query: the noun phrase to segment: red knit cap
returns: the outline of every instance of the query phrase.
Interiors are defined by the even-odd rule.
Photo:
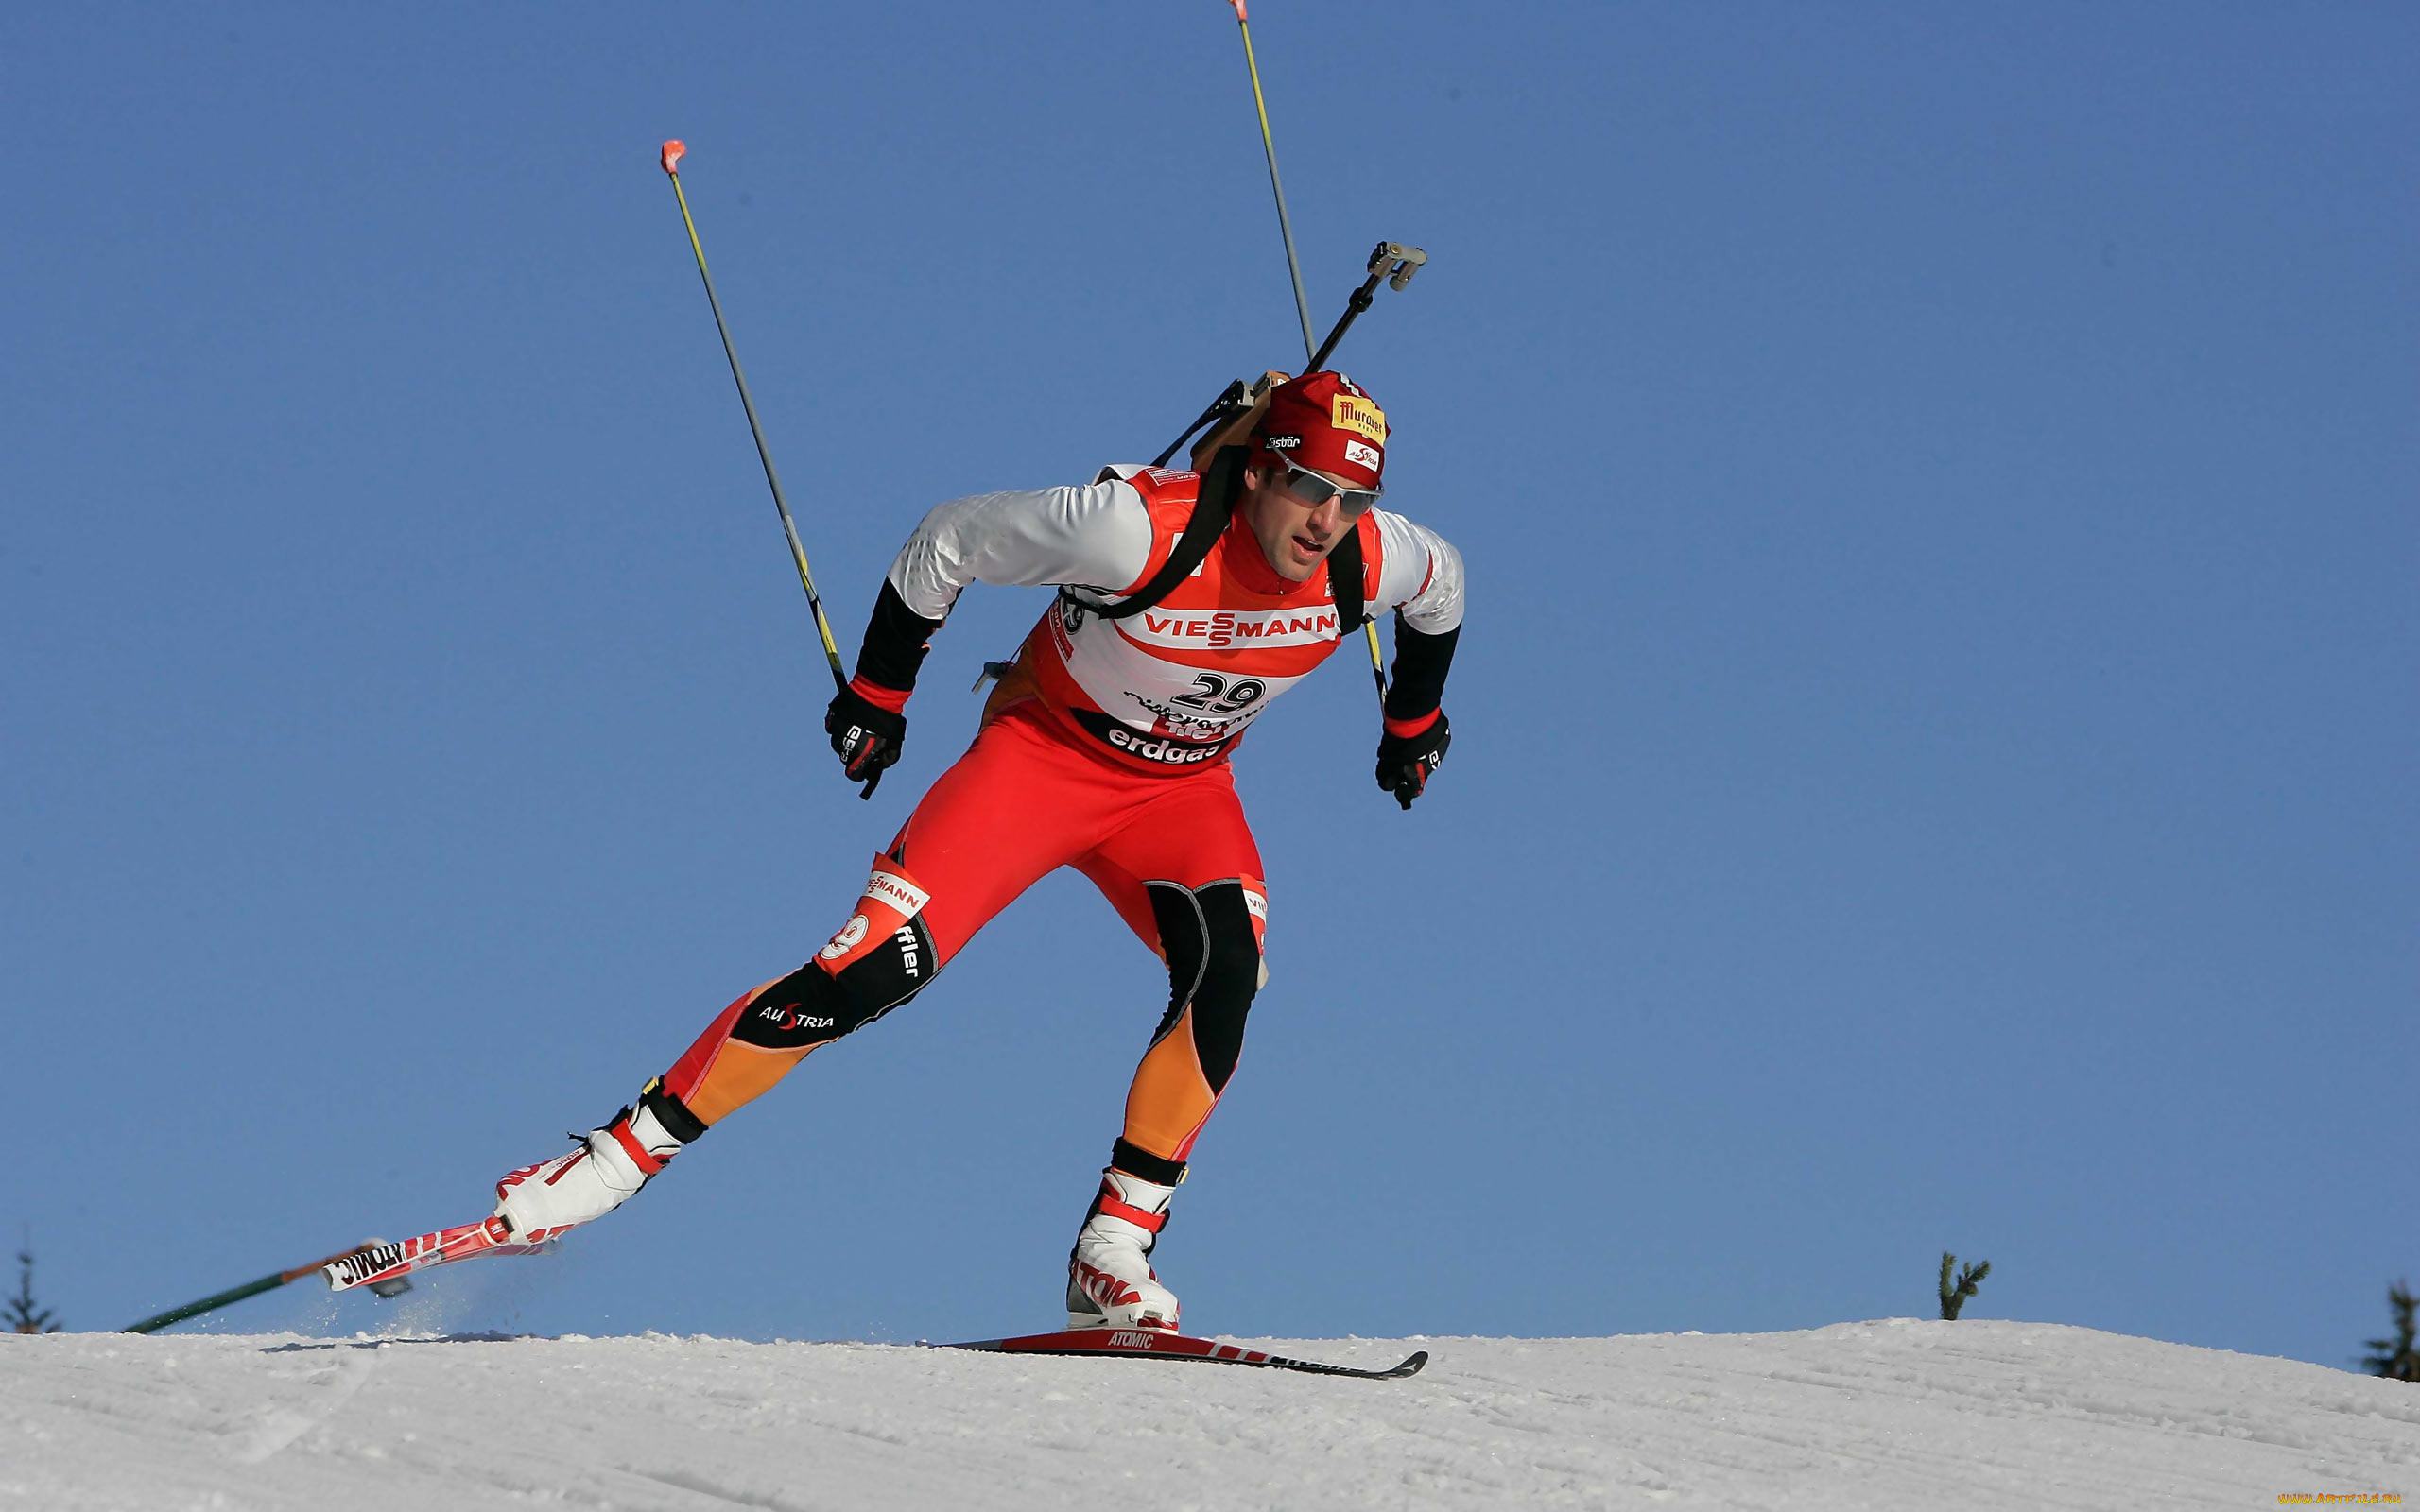
[[[1331,475],[1356,488],[1377,489],[1380,483],[1389,431],[1384,412],[1363,390],[1339,372],[1318,371],[1291,379],[1271,391],[1268,406],[1253,431],[1254,453],[1270,453],[1299,466]]]

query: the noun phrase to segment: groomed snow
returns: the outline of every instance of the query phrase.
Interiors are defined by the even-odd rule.
[[[1889,1320],[1769,1335],[1252,1342],[1289,1354],[1369,1366],[1426,1347],[1433,1363],[1413,1381],[1374,1383],[1162,1362],[1023,1358],[860,1344],[750,1344],[705,1338],[0,1336],[0,1504],[52,1509],[448,1509],[560,1504],[595,1509],[1422,1507],[2112,1508],[2275,1506],[2291,1492],[2394,1493],[2420,1506],[2420,1387],[2315,1366],[2048,1324]]]

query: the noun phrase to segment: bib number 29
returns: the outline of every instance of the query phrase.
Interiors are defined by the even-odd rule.
[[[1235,713],[1260,700],[1266,694],[1266,684],[1259,679],[1246,679],[1232,682],[1218,674],[1202,672],[1195,676],[1195,692],[1173,695],[1172,703],[1199,710],[1226,714]]]

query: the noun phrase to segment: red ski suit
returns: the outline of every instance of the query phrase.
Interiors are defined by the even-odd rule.
[[[1049,870],[1070,865],[1087,875],[1171,971],[1171,999],[1129,1091],[1120,1151],[1179,1172],[1236,1063],[1248,1006],[1259,984],[1268,907],[1259,856],[1235,790],[1228,754],[1267,702],[1338,649],[1338,615],[1324,563],[1299,584],[1278,575],[1239,516],[1195,572],[1150,610],[1113,622],[1096,612],[1140,590],[1167,559],[1192,511],[1200,481],[1194,474],[1118,467],[1088,488],[977,496],[935,508],[895,560],[855,688],[874,700],[904,706],[908,692],[867,676],[886,611],[919,628],[936,627],[968,581],[1120,585],[1069,588],[1044,614],[988,703],[976,742],[930,788],[874,868],[855,913],[814,960],[733,1002],[662,1080],[703,1126],[767,1091],[812,1050],[878,1017],[918,992],[990,919]],[[1399,608],[1412,635],[1451,633],[1461,618],[1461,563],[1448,544],[1400,517],[1373,509],[1358,522],[1366,603]],[[1434,704],[1389,724],[1415,730],[1435,718]]]

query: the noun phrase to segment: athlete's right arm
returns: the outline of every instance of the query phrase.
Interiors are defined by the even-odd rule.
[[[907,610],[937,627],[964,588],[976,580],[1000,586],[1096,585],[1113,593],[1139,577],[1152,546],[1152,520],[1137,490],[1122,480],[1109,478],[1092,485],[982,494],[941,504],[926,515],[894,558],[887,582]]]
[[[832,703],[826,728],[852,781],[865,781],[895,762],[905,727],[904,710],[930,642],[966,585],[977,581],[1005,586],[1075,584],[1115,592],[1141,576],[1152,547],[1152,520],[1136,489],[1113,477],[1091,485],[982,494],[943,503],[927,513],[895,558],[872,614],[851,684]]]

